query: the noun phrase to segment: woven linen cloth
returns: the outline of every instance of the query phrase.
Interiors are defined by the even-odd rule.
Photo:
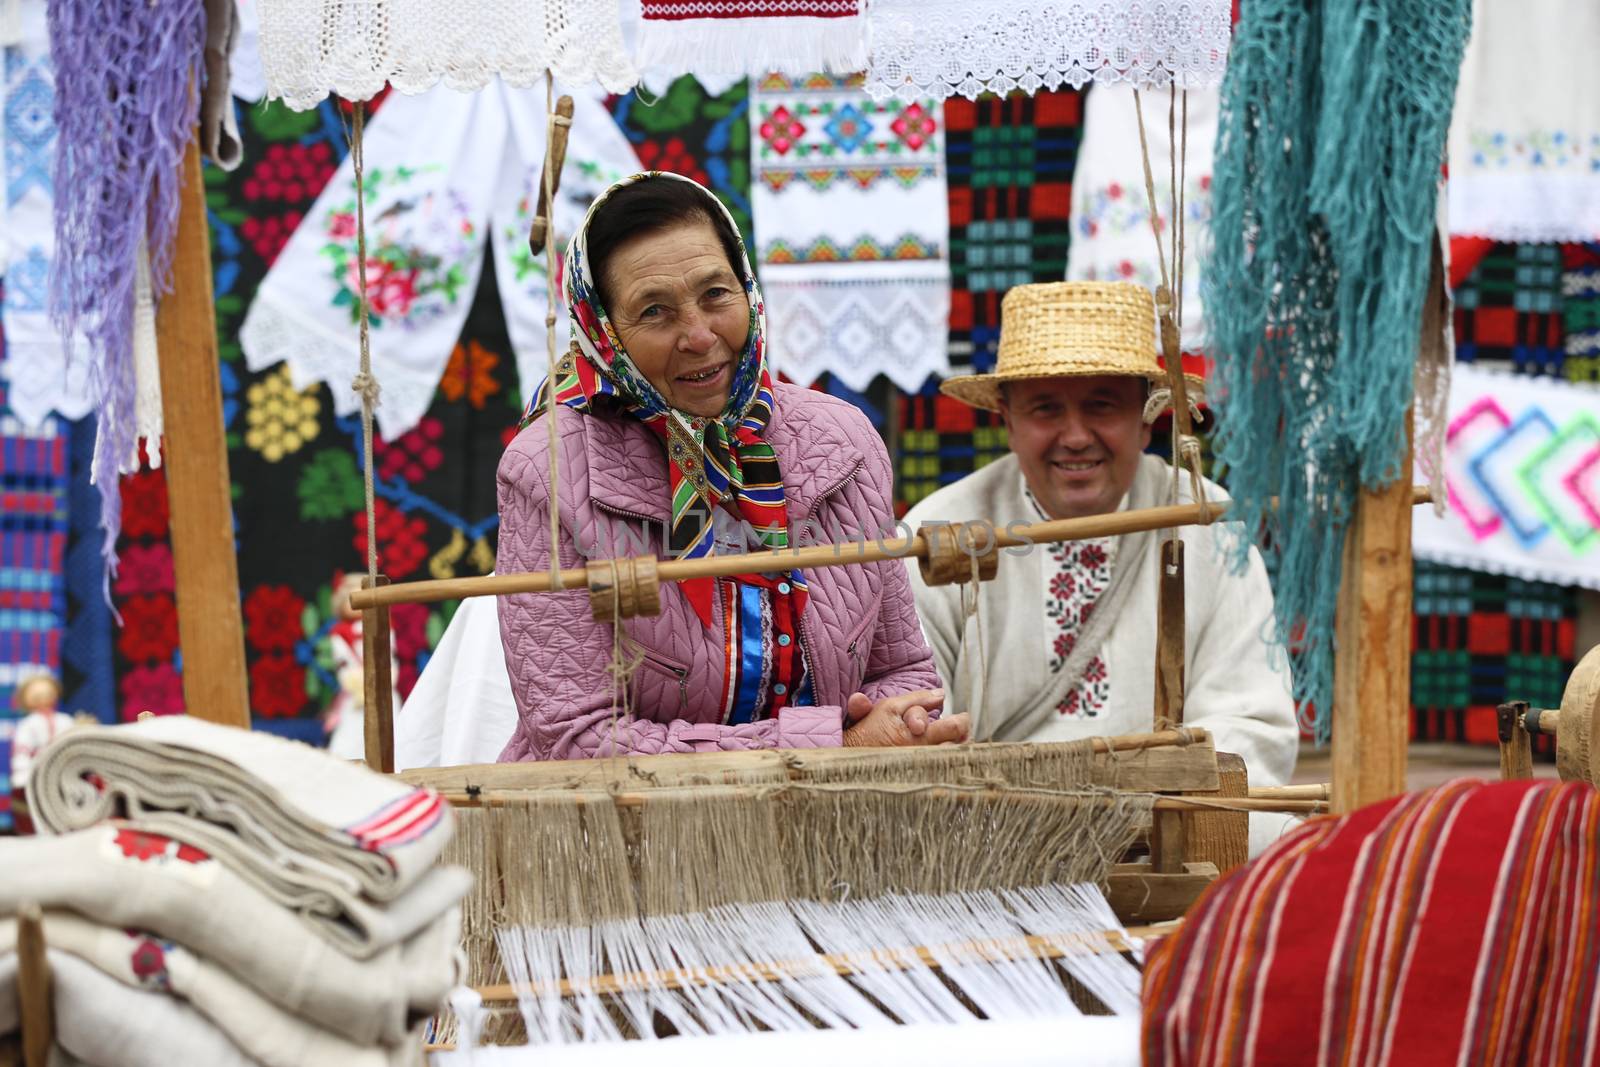
[[[219,1031],[248,1061],[268,1067],[390,1067],[415,1062],[415,1049],[358,1045],[302,1020],[270,1002],[227,971],[170,940],[143,931],[96,924],[66,911],[46,913],[43,925],[45,944],[116,981],[106,988],[110,1003],[132,1008],[143,1003],[166,1003],[179,1006]],[[16,921],[0,918],[0,954],[15,951]]]
[[[862,70],[867,64],[867,29],[862,0],[627,0],[640,9],[636,54],[639,68],[675,74],[707,75],[711,80],[728,75],[759,76],[774,70],[792,74],[816,70],[842,75]]]
[[[513,89],[497,81],[470,95],[441,85],[423,95],[390,97],[364,131],[367,280],[373,372],[383,391],[375,414],[383,440],[394,441],[418,425],[433,399],[463,329],[480,277],[487,244],[493,249],[499,290],[522,381],[538,381],[546,364],[544,263],[528,251],[527,238],[543,170],[546,112],[543,90]],[[348,157],[311,207],[259,287],[240,330],[240,343],[252,371],[286,361],[296,388],[327,383],[337,416],[359,411],[359,399],[350,384],[360,366],[358,252],[354,173]],[[592,88],[575,94],[575,114],[558,207],[558,232],[575,226],[589,200],[614,177],[636,170],[637,158]]]
[[[1133,281],[1153,291],[1161,284],[1162,274],[1150,217],[1134,89],[1117,85],[1098,85],[1089,95],[1072,189],[1072,237],[1065,276],[1067,280]],[[1207,239],[1210,215],[1211,157],[1217,129],[1217,95],[1214,89],[1180,93],[1175,112],[1168,109],[1172,99],[1167,91],[1144,92],[1141,100],[1161,245],[1169,276],[1173,273],[1172,230],[1173,165],[1176,161],[1182,193],[1183,284],[1181,291],[1181,341],[1184,351],[1199,352],[1204,343],[1200,293],[1200,253]]]
[[[1528,781],[1492,783],[1463,780],[1370,806],[1343,817],[1313,820],[1213,885],[1189,911],[1181,929],[1148,949],[1143,990],[1143,1061],[1152,1067],[1261,1063],[1405,1065],[1411,1064],[1544,1065],[1594,1064],[1597,1058],[1595,1019],[1600,1010],[1600,926],[1596,925],[1593,887],[1600,874],[1600,793],[1587,784]]]
[[[1510,241],[1538,242],[1589,241],[1600,238],[1600,69],[1591,60],[1600,43],[1600,5],[1552,0],[1528,0],[1518,3],[1476,0],[1472,35],[1462,64],[1449,140],[1449,218],[1451,233]]]
[[[1413,551],[1417,559],[1478,569],[1533,581],[1556,582],[1600,589],[1600,388],[1553,379],[1499,374],[1462,363],[1454,371],[1445,451],[1445,475],[1449,512],[1442,518],[1425,508],[1414,514]]]
[[[916,392],[930,376],[949,372],[946,338],[950,307],[949,234],[942,108],[933,100],[874,102],[859,89],[859,79],[814,74],[796,78],[771,74],[752,88],[750,105],[753,221],[762,287],[766,295],[773,367],[796,383],[809,384],[826,372],[859,391],[882,373],[903,390]]]
[[[1214,88],[1220,83],[1227,60],[1231,21],[1229,0],[873,0],[867,13],[872,47],[866,87],[876,99],[896,95],[904,99],[961,95],[971,100],[986,92],[1003,96],[1016,88],[1032,94],[1042,89],[1079,88],[1091,81],[1150,87]]]
[[[168,1067],[173,1064],[204,1064],[208,1067],[253,1067],[252,1061],[216,1027],[183,1001],[160,992],[131,988],[76,956],[46,944],[51,986],[53,1044],[47,1061],[50,1067]],[[10,946],[0,952],[0,997],[14,1005],[17,999],[17,956]],[[0,1035],[18,1031],[16,1019],[0,1015]]]
[[[69,347],[49,319],[48,276],[54,251],[55,70],[51,60],[44,0],[25,0],[21,5],[21,39],[4,49],[4,76],[0,83],[0,139],[3,143],[4,215],[0,229],[0,269],[5,275],[4,297],[0,301],[6,352],[0,371],[11,413],[26,427],[39,427],[53,411],[73,420],[91,411],[88,349],[80,333]]]
[[[456,90],[481,90],[496,76],[523,88],[543,82],[547,69],[562,83],[579,85],[595,81],[611,92],[625,92],[635,84],[637,73],[623,47],[620,8],[617,0],[482,0],[463,4],[440,3],[435,0],[359,0],[331,5],[318,0],[257,0],[259,50],[268,98],[282,98],[292,109],[307,110],[331,94],[350,100],[369,100],[388,84],[406,95],[420,93],[441,83]]]
[[[101,925],[144,930],[176,943],[228,972],[283,1009],[359,1045],[394,1045],[409,1040],[417,1025],[434,1014],[458,978],[460,913],[453,905],[411,939],[364,960],[355,959],[329,943],[234,872],[230,863],[183,836],[143,831],[119,822],[106,822],[74,833],[16,839],[0,846],[0,913],[14,914],[23,902],[31,900],[47,910],[68,910]]]
[[[275,877],[292,886],[331,887],[381,903],[394,901],[426,880],[453,830],[449,806],[435,791],[414,788],[302,744],[183,716],[163,716],[116,727],[86,727],[70,732],[37,759],[30,788],[39,824],[53,833],[67,833],[120,813],[162,833],[178,833],[236,866],[245,867],[265,856],[280,868]]]

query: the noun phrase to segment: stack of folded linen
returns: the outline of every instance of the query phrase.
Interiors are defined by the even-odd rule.
[[[184,1063],[359,1067],[421,1063],[421,1031],[461,976],[459,904],[472,882],[468,871],[436,863],[453,830],[448,804],[432,790],[418,789],[303,745],[184,717],[167,717],[125,726],[74,730],[41,755],[28,790],[42,836],[0,846],[0,1003],[15,978],[16,910],[27,900],[42,906],[55,986],[57,1042],[65,1053],[99,1067]]]

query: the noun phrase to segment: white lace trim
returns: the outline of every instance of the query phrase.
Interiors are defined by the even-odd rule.
[[[461,5],[432,0],[344,0],[336,5],[319,0],[260,0],[259,46],[268,95],[302,111],[313,107],[331,93],[353,100],[371,99],[387,82],[402,93],[417,94],[441,82],[456,90],[477,90],[496,76],[522,88],[542,81],[547,67],[561,82],[576,85],[597,81],[610,92],[627,92],[637,81],[637,72],[622,43],[618,0],[477,0]]]
[[[975,97],[985,92],[1006,93],[1019,88],[1031,93],[1068,85],[1078,89],[1090,81],[1152,87],[1174,84],[1190,89],[1219,86],[1225,68],[1231,30],[1231,10],[1228,0],[873,0],[868,13],[870,52],[866,89],[873,97]]]
[[[836,271],[768,264],[762,274],[774,369],[800,384],[809,385],[826,372],[854,391],[865,391],[877,374],[886,375],[901,391],[917,392],[932,375],[947,376],[950,370],[947,340],[950,291],[948,264],[941,262],[841,264]]]
[[[757,77],[772,71],[796,75],[817,71],[848,75],[867,66],[866,29],[861,17],[810,18],[806,17],[691,18],[680,21],[644,20],[639,31],[637,59],[640,68],[707,76],[713,83],[729,75]]]
[[[1447,187],[1449,202],[1449,222],[1452,235],[1483,237],[1505,242],[1532,243],[1584,242],[1600,239],[1600,169],[1584,173],[1553,173],[1529,171],[1506,173],[1453,173]],[[1592,164],[1600,167],[1600,156]]]

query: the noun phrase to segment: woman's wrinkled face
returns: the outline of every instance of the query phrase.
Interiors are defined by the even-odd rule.
[[[750,304],[710,220],[694,220],[632,238],[616,247],[606,266],[609,317],[634,364],[671,407],[690,415],[713,418],[724,414],[740,353],[745,347],[750,327]]]

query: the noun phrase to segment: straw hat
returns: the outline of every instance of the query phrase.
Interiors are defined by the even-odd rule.
[[[1018,285],[1007,292],[1002,304],[1002,328],[995,372],[988,374],[959,376],[943,381],[940,391],[967,404],[989,410],[999,410],[999,385],[1007,381],[1046,377],[1125,375],[1143,378],[1158,385],[1166,379],[1157,355],[1155,300],[1149,290],[1133,282],[1077,281]]]

